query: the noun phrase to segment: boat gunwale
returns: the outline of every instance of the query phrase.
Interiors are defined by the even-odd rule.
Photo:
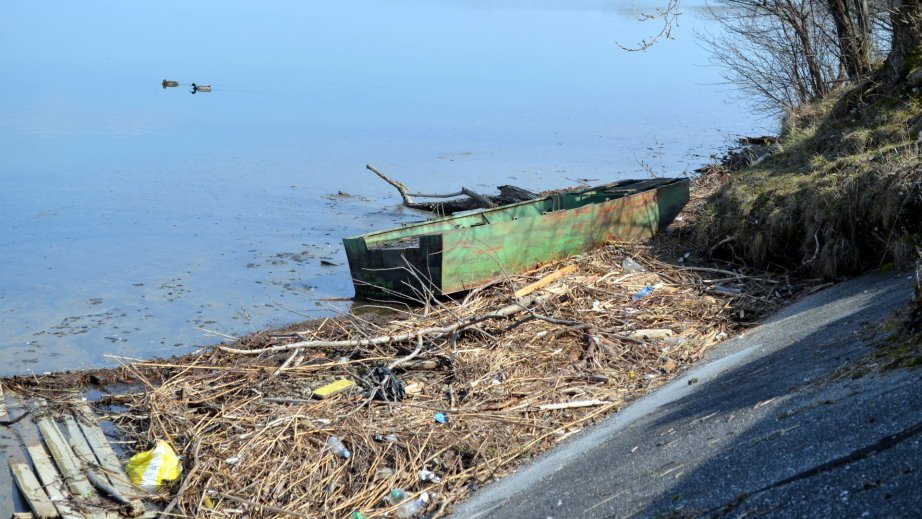
[[[628,189],[631,185],[660,180],[664,182],[648,185],[641,189],[626,193],[619,196],[595,203],[608,203],[626,197],[664,188],[678,183],[690,181],[687,177],[674,177],[666,179],[627,179],[597,186],[590,186],[582,189],[553,193],[540,198],[489,208],[421,221],[408,223],[397,227],[343,238],[344,242],[350,242],[361,241],[366,247],[378,249],[384,244],[408,238],[416,238],[420,239],[426,236],[439,235],[462,228],[468,228],[473,226],[460,227],[429,232],[412,233],[414,228],[436,224],[471,216],[483,215],[486,221],[477,225],[490,224],[487,215],[524,206],[533,205],[566,195],[579,195],[591,192],[620,187]],[[377,236],[407,230],[407,234],[389,239],[373,239]],[[389,250],[405,250],[419,248],[419,243],[411,247],[388,247]],[[558,210],[562,211],[580,209],[578,207]]]

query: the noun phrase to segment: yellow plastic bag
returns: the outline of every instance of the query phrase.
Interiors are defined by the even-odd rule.
[[[178,480],[182,471],[182,466],[177,455],[170,445],[164,441],[157,441],[156,448],[139,453],[131,457],[126,465],[126,471],[132,483],[144,490],[150,492],[156,491],[165,482]]]

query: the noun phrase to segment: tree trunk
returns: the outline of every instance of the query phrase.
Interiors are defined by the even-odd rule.
[[[818,54],[814,51],[809,32],[809,19],[805,13],[799,13],[794,6],[788,3],[787,7],[789,11],[786,16],[782,17],[795,32],[800,41],[802,47],[803,57],[807,65],[813,87],[813,93],[810,99],[818,98],[824,96],[827,92],[827,84],[823,74]]]
[[[863,59],[871,66],[874,50],[873,28],[873,24],[869,7],[868,0],[854,0],[854,4],[857,26],[863,42]]]
[[[892,86],[906,79],[906,77],[922,64],[922,0],[903,0],[893,10],[891,17],[893,29],[891,50],[888,56],[880,78],[885,85]]]
[[[839,60],[849,79],[855,79],[863,76],[869,72],[871,67],[868,57],[867,46],[867,41],[864,34],[858,28],[852,17],[847,0],[827,0],[827,7],[833,19],[836,31]],[[863,13],[858,13],[856,17],[860,20]]]

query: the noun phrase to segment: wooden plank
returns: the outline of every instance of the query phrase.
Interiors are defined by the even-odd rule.
[[[96,492],[85,475],[86,468],[69,445],[54,420],[47,416],[36,419],[38,428],[62,476],[67,487],[81,502],[82,507],[85,511],[86,517],[90,519],[104,519],[106,511],[98,506],[99,502]]]
[[[88,444],[99,462],[99,466],[109,479],[115,489],[124,496],[132,501],[132,507],[135,511],[144,509],[144,505],[140,498],[146,497],[148,495],[136,487],[131,483],[128,477],[122,469],[120,461],[103,433],[96,420],[95,415],[86,403],[82,401],[72,404],[77,419],[76,421]]]
[[[4,392],[2,383],[0,383],[0,419],[6,419],[7,413],[7,409],[6,409]]]
[[[83,468],[91,484],[99,489],[98,485],[94,484],[91,474],[98,478],[102,478],[104,484],[112,487],[99,494],[122,505],[127,505],[126,515],[133,517],[141,514],[144,510],[143,502],[137,499],[132,499],[122,494],[116,486],[117,478],[108,477],[107,472],[101,469],[100,463],[92,450],[79,425],[73,416],[65,415],[63,419],[68,437],[68,441],[78,458],[83,464]],[[123,497],[131,502],[119,501]],[[112,491],[117,494],[118,498],[112,496]]]
[[[12,514],[11,519],[34,519],[33,513],[29,512],[16,512]]]
[[[36,419],[36,423],[43,438],[69,490],[79,499],[86,499],[91,498],[96,494],[82,470],[80,461],[65,439],[54,421],[50,417],[44,416]]]
[[[518,299],[544,287],[563,277],[567,274],[576,271],[576,265],[568,265],[518,290],[514,294],[514,298]]]
[[[38,432],[35,425],[30,418],[20,422],[14,426],[31,459],[36,473],[51,501],[62,518],[69,519],[84,519],[83,515],[73,510],[70,504],[70,497],[60,476],[57,472],[51,459],[43,446]],[[6,391],[12,402],[17,402],[15,393]]]
[[[29,466],[25,463],[15,462],[11,460],[9,464],[11,470],[17,487],[37,518],[54,518],[59,516],[58,510],[49,498],[40,484]]]
[[[79,426],[73,416],[65,415],[63,420],[67,434],[67,440],[79,460],[87,466],[93,468],[100,466],[99,462],[92,450]]]

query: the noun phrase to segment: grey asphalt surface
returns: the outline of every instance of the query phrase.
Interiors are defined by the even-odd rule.
[[[702,364],[499,482],[489,485],[453,510],[454,518],[509,518],[712,517],[922,517],[922,370],[855,371],[848,368],[868,356],[877,326],[910,300],[913,282],[908,272],[864,276],[835,286],[797,302],[754,329],[715,348]]]

